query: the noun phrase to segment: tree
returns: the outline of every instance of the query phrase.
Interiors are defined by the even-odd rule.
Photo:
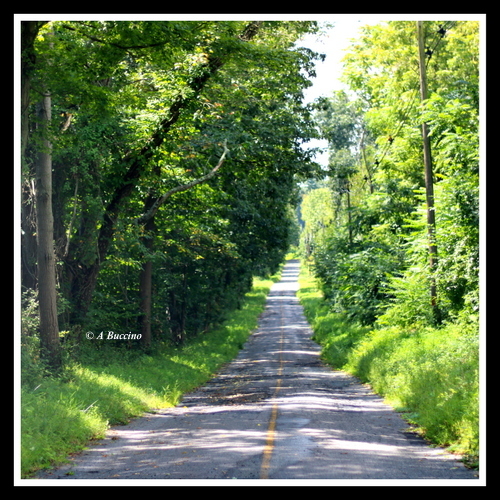
[[[385,320],[412,322],[432,321],[430,294],[422,294],[421,283],[435,282],[434,297],[439,296],[439,311],[443,320],[477,314],[478,256],[478,52],[478,24],[474,22],[426,22],[423,46],[428,90],[419,106],[419,46],[414,22],[397,21],[365,28],[361,37],[352,46],[345,59],[345,80],[349,83],[354,101],[361,100],[359,108],[368,141],[359,141],[368,146],[352,163],[353,145],[361,134],[352,126],[348,114],[337,108],[330,114],[327,106],[318,113],[320,126],[331,136],[332,184],[334,192],[358,186],[356,202],[350,196],[344,206],[339,202],[338,207],[343,215],[331,229],[328,243],[314,256],[317,272],[334,307],[364,321],[374,321],[386,310],[395,314],[385,314]],[[431,256],[436,244],[440,249],[440,259],[429,262],[429,224],[421,218],[422,213],[437,217],[435,227],[431,220]],[[425,175],[421,127],[425,122],[426,156],[432,147],[432,175]],[[351,150],[340,152],[338,143],[346,134]],[[359,189],[365,174],[370,190]]]
[[[101,263],[106,257],[122,207],[146,169],[150,161],[179,117],[183,109],[194,103],[199,93],[211,76],[216,73],[231,50],[228,38],[234,36],[232,51],[237,51],[258,32],[259,23],[249,23],[238,35],[233,28],[222,44],[215,41],[212,54],[189,66],[181,78],[186,78],[178,89],[170,92],[170,104],[163,106],[163,116],[142,139],[143,144],[123,154],[119,161],[120,166],[112,177],[112,188],[106,195],[106,206],[103,213],[88,211],[79,230],[84,230],[83,239],[92,239],[97,228],[94,258],[87,248],[81,257],[81,245],[74,240],[71,234],[65,235],[61,229],[64,222],[58,219],[58,232],[61,237],[66,236],[70,241],[63,246],[68,250],[63,257],[65,274],[63,278],[75,310],[82,315],[88,309]],[[165,24],[147,24],[144,31],[146,40],[137,40],[138,33],[143,33],[133,28],[133,23],[61,23],[54,26],[57,48],[63,47],[59,64],[68,63],[67,70],[70,78],[57,83],[57,68],[44,67],[45,77],[52,80],[58,98],[57,107],[64,106],[64,115],[76,114],[80,120],[85,118],[85,113],[74,113],[85,105],[89,119],[93,113],[91,106],[100,105],[105,118],[97,121],[103,124],[102,132],[92,123],[87,130],[97,139],[96,133],[108,133],[117,128],[110,120],[113,104],[109,90],[110,75],[126,60],[129,66],[141,51],[164,48],[174,38],[178,38],[178,32],[155,32],[154,28]],[[102,162],[102,154],[96,150],[94,159],[90,159],[86,177],[102,176],[95,162]],[[68,169],[56,168],[56,183],[62,186],[68,177]],[[81,63],[85,49],[88,70],[81,80],[74,76],[83,71],[75,66]],[[127,81],[119,81],[118,85],[122,90],[131,84]],[[209,30],[202,30],[198,25],[199,33],[195,33],[203,38]],[[195,35],[191,41],[192,46],[199,42]],[[77,174],[75,183],[83,174]],[[58,217],[62,217],[64,211],[60,210]],[[242,23],[234,23],[236,28]],[[59,198],[55,202],[63,201]]]
[[[40,325],[40,344],[42,357],[52,371],[58,371],[61,365],[57,302],[54,243],[53,230],[52,194],[52,157],[51,130],[52,115],[50,90],[42,86],[42,96],[37,105],[37,135],[40,142],[38,155],[35,161],[36,197],[37,270]],[[28,22],[23,24],[22,33],[22,78],[21,101],[22,109],[22,152],[24,152],[29,138],[29,129],[27,113],[30,103],[29,97],[33,68],[35,61],[33,48],[34,40],[43,23]]]
[[[305,257],[308,258],[314,253],[315,247],[323,245],[325,242],[326,231],[331,228],[335,218],[335,212],[332,199],[332,191],[328,188],[324,187],[311,190],[305,193],[301,201],[300,209],[301,207],[300,217],[303,222],[302,239],[302,246],[305,253]]]
[[[43,136],[39,158],[36,165],[36,205],[37,227],[37,256],[40,327],[41,351],[43,356],[54,371],[60,367],[60,354],[55,265],[52,204],[52,176],[51,143],[47,137],[51,119],[51,103],[50,94],[47,93],[40,102],[38,115],[42,137]]]
[[[53,33],[54,64],[48,64],[40,57],[36,72],[51,90],[53,118],[51,129],[52,136],[54,236],[57,259],[57,289],[71,307],[60,318],[66,331],[86,320],[112,325],[135,327],[138,318],[144,325],[144,338],[148,345],[150,324],[158,325],[159,310],[166,304],[171,318],[179,317],[178,325],[201,324],[220,319],[227,304],[236,303],[248,287],[250,275],[276,266],[286,249],[289,230],[288,214],[295,195],[296,176],[308,176],[313,168],[312,153],[304,153],[301,144],[313,135],[307,109],[301,105],[301,91],[310,83],[304,69],[311,75],[313,53],[292,47],[299,34],[315,29],[314,23],[204,22],[54,22],[43,26],[34,51],[42,55],[49,28]],[[204,321],[187,298],[190,288],[214,307]],[[27,165],[38,151],[38,143],[31,139],[24,151]],[[25,176],[28,185],[32,176],[26,169]],[[223,151],[225,140],[232,154]],[[164,301],[157,307],[153,298]],[[207,290],[211,279],[214,289]]]
[[[169,105],[163,117],[159,122],[152,134],[145,140],[143,145],[131,152],[121,159],[121,164],[125,166],[125,171],[112,193],[109,201],[105,209],[97,240],[98,254],[93,262],[78,271],[74,277],[72,289],[76,301],[75,305],[80,312],[85,312],[88,308],[96,282],[100,264],[106,257],[124,201],[128,198],[144,171],[147,165],[173,126],[179,118],[182,110],[188,107],[194,100],[210,78],[220,69],[224,62],[222,54],[211,53],[198,65],[194,68],[185,88],[181,90]],[[248,42],[254,37],[258,30],[260,23],[250,23],[244,28],[238,38],[243,42]]]
[[[436,270],[438,255],[436,241],[436,232],[434,194],[434,178],[428,125],[424,120],[422,123],[422,132],[424,159],[424,172],[426,196],[427,214],[427,229],[429,241],[429,254],[431,275],[430,294],[432,307],[436,321],[439,322],[439,310],[436,286],[434,274]],[[421,101],[424,102],[428,99],[426,66],[427,63],[424,44],[425,36],[423,28],[423,22],[417,21],[417,36],[419,52],[420,88]]]

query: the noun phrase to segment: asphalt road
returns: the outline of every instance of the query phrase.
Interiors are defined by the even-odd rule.
[[[230,485],[247,484],[253,485],[274,484],[341,484],[345,485],[388,484],[408,483],[425,486],[431,483],[472,486],[478,479],[475,472],[467,469],[453,456],[433,447],[411,432],[401,416],[353,377],[325,366],[321,361],[319,348],[311,339],[311,331],[296,296],[299,262],[289,261],[284,269],[281,281],[273,286],[258,329],[248,340],[238,357],[205,386],[185,397],[179,406],[149,414],[126,425],[111,429],[106,437],[59,469],[39,474],[38,479],[75,481],[84,480],[82,484],[98,484],[109,479],[112,485],[118,480],[154,480],[152,484],[180,485],[217,484]]]

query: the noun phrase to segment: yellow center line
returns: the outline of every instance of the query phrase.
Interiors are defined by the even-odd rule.
[[[273,405],[270,419],[267,432],[266,441],[263,453],[263,460],[261,466],[261,470],[260,479],[268,479],[269,470],[271,458],[274,447],[275,434],[278,409],[278,404],[276,401]],[[280,329],[281,329],[279,358],[278,377],[277,383],[273,397],[276,398],[282,384],[283,362],[283,351],[282,347],[284,342],[283,313],[283,307],[280,303]]]

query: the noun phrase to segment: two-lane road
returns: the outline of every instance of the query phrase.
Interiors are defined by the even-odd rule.
[[[205,386],[186,396],[178,407],[149,414],[126,426],[113,428],[106,438],[72,460],[70,464],[48,473],[39,474],[40,479],[102,480],[137,479],[166,480],[166,484],[187,484],[185,480],[271,480],[348,480],[378,480],[441,480],[460,480],[459,484],[472,485],[477,478],[474,471],[468,470],[454,457],[428,445],[421,439],[407,431],[407,425],[395,411],[354,378],[325,366],[320,360],[318,347],[311,339],[311,332],[297,298],[299,262],[291,261],[286,264],[280,281],[273,286],[258,329],[248,340],[238,357]]]

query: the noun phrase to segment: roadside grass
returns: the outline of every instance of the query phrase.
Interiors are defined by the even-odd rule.
[[[355,345],[369,333],[370,328],[350,323],[345,317],[331,312],[323,299],[322,293],[318,290],[314,279],[302,265],[299,279],[300,287],[297,295],[303,307],[305,315],[314,332],[313,340],[322,346],[322,358],[335,369],[343,369],[347,362],[349,354]]]
[[[469,466],[478,468],[479,446],[479,329],[477,324],[450,324],[438,329],[426,327],[405,330],[399,327],[369,328],[350,323],[341,315],[330,312],[306,267],[302,265],[298,296],[304,308],[305,315],[312,327],[315,341],[322,346],[322,358],[334,368],[350,373],[369,385],[400,413],[423,436],[432,443],[462,455]]]
[[[234,358],[256,326],[271,286],[280,277],[256,278],[252,289],[246,296],[242,307],[232,313],[230,318],[222,325],[209,332],[202,334],[180,347],[166,346],[152,355],[124,349],[109,348],[99,354],[99,358],[68,362],[60,378],[44,377],[36,386],[22,383],[19,395],[20,421],[20,474],[22,478],[29,478],[38,470],[65,462],[68,456],[85,448],[92,440],[102,438],[110,426],[124,424],[148,411],[178,405],[183,394],[196,388],[212,378],[220,367]]]

